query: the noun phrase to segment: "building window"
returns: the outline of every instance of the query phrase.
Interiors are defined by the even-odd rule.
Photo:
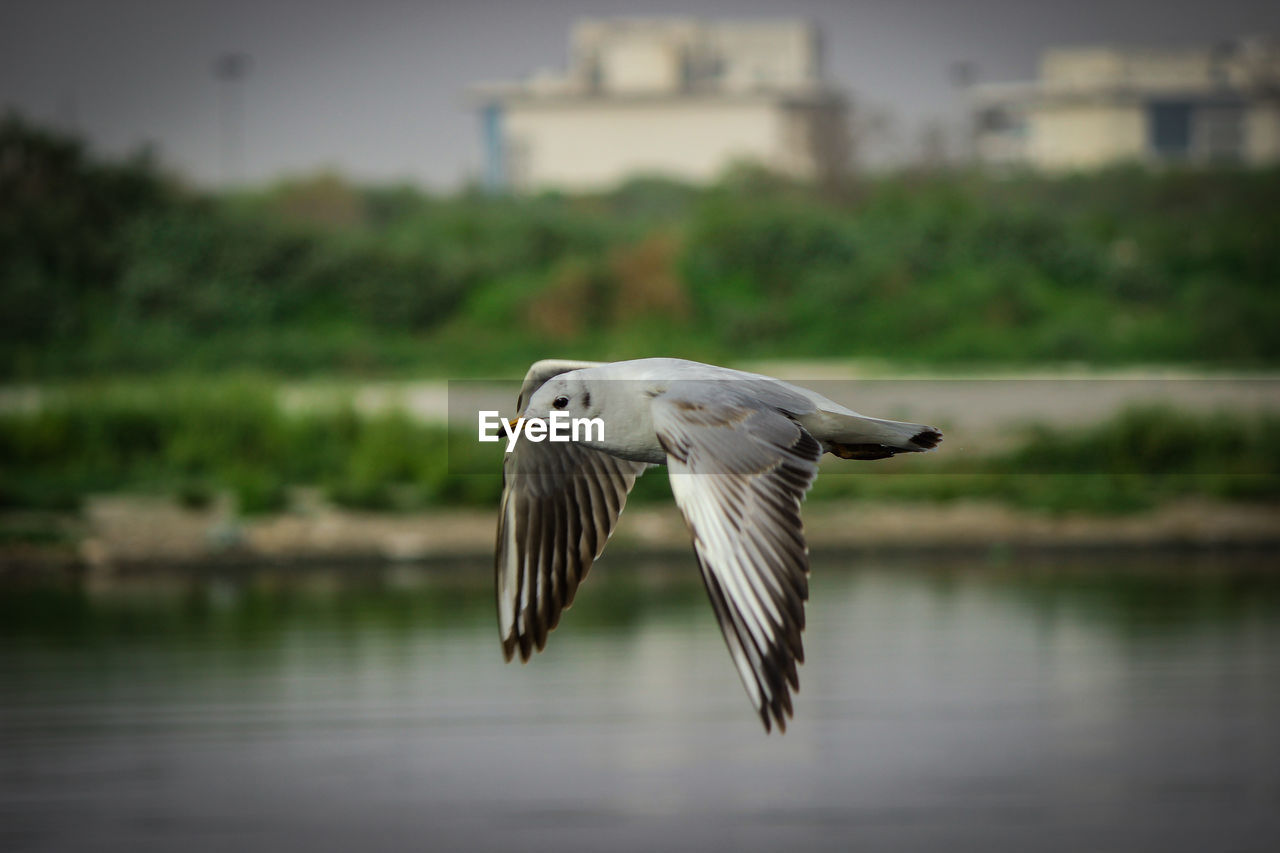
[[[1245,143],[1244,110],[1240,103],[1224,102],[1207,103],[1196,110],[1194,121],[1195,148],[1204,159],[1214,162],[1238,162],[1243,158]]]
[[[592,93],[599,93],[603,87],[603,76],[598,57],[593,56],[584,63],[586,71],[585,73],[587,90]]]
[[[1021,137],[1026,135],[1027,130],[1025,117],[1005,107],[999,106],[991,106],[979,110],[976,117],[976,127],[979,134]]]
[[[1148,104],[1148,121],[1150,150],[1159,157],[1177,158],[1185,158],[1191,153],[1192,131],[1192,105],[1190,101],[1153,101]]]
[[[1206,100],[1170,100],[1152,101],[1148,105],[1150,151],[1160,158],[1193,160],[1197,162],[1234,162],[1242,159],[1245,145],[1244,110],[1240,103],[1229,99]]]

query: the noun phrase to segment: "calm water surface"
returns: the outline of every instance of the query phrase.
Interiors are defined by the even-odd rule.
[[[690,558],[669,566],[616,559],[601,563],[545,652],[525,667],[501,662],[487,562],[430,571],[398,568],[117,582],[103,587],[0,589],[0,848],[6,851],[337,850],[645,850],[658,849],[847,850],[1280,850],[1280,575],[1262,558],[923,564],[824,559],[815,563],[797,717],[787,735],[765,737],[731,665]]]

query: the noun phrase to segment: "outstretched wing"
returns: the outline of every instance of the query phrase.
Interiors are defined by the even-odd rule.
[[[504,483],[497,534],[495,572],[499,628],[505,658],[510,661],[518,648],[521,659],[527,661],[535,649],[544,649],[548,633],[557,625],[562,611],[571,605],[578,587],[613,532],[633,483],[648,465],[617,458],[574,443],[519,442],[504,460]],[[539,386],[553,376],[593,364],[585,362],[540,361],[527,374],[517,405],[522,409]]]
[[[798,688],[797,663],[803,663],[801,632],[805,623],[804,605],[808,595],[808,553],[799,512],[802,499],[815,478],[822,447],[816,439],[786,415],[722,384],[710,395],[693,396],[674,392],[654,398],[652,408],[655,428],[668,457],[672,491],[690,529],[702,576],[733,661],[767,732],[775,722],[783,732],[792,710],[790,690]]]

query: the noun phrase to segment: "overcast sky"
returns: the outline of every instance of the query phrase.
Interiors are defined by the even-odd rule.
[[[468,84],[483,80],[516,79],[542,67],[564,68],[571,22],[583,16],[694,16],[704,18],[804,18],[818,22],[824,34],[828,76],[853,94],[855,108],[893,111],[904,147],[927,120],[957,115],[958,104],[947,71],[956,60],[976,63],[979,80],[1031,78],[1044,46],[1082,43],[1205,44],[1248,33],[1280,34],[1280,2],[1265,0],[881,0],[762,2],[758,0],[684,0],[680,3],[604,0],[453,0],[1,0],[0,5],[0,103],[38,120],[75,127],[103,151],[120,154],[150,142],[168,166],[201,182],[215,182],[221,174],[218,140],[218,85],[211,72],[213,59],[224,50],[245,51],[253,59],[245,85],[245,146],[242,175],[250,181],[331,167],[361,180],[406,180],[448,188],[477,173],[480,160],[478,124],[463,95]]]

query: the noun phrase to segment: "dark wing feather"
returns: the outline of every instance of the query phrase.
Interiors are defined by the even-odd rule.
[[[624,460],[577,444],[522,441],[504,458],[504,483],[497,534],[495,572],[499,627],[504,655],[508,661],[518,652],[522,660],[528,660],[534,651],[544,648],[548,634],[558,623],[562,611],[571,605],[578,587],[611,536],[633,483],[648,465]],[[520,406],[550,377],[588,364],[568,362],[540,362],[532,367],[520,393]]]
[[[653,409],[655,428],[667,454],[672,491],[690,529],[702,576],[728,648],[751,700],[768,732],[775,722],[783,731],[792,712],[791,690],[798,689],[797,663],[803,663],[802,631],[805,623],[804,605],[808,594],[808,553],[799,512],[802,499],[815,478],[822,447],[812,435],[781,412],[743,395],[721,392],[714,403],[670,394],[654,398]]]

